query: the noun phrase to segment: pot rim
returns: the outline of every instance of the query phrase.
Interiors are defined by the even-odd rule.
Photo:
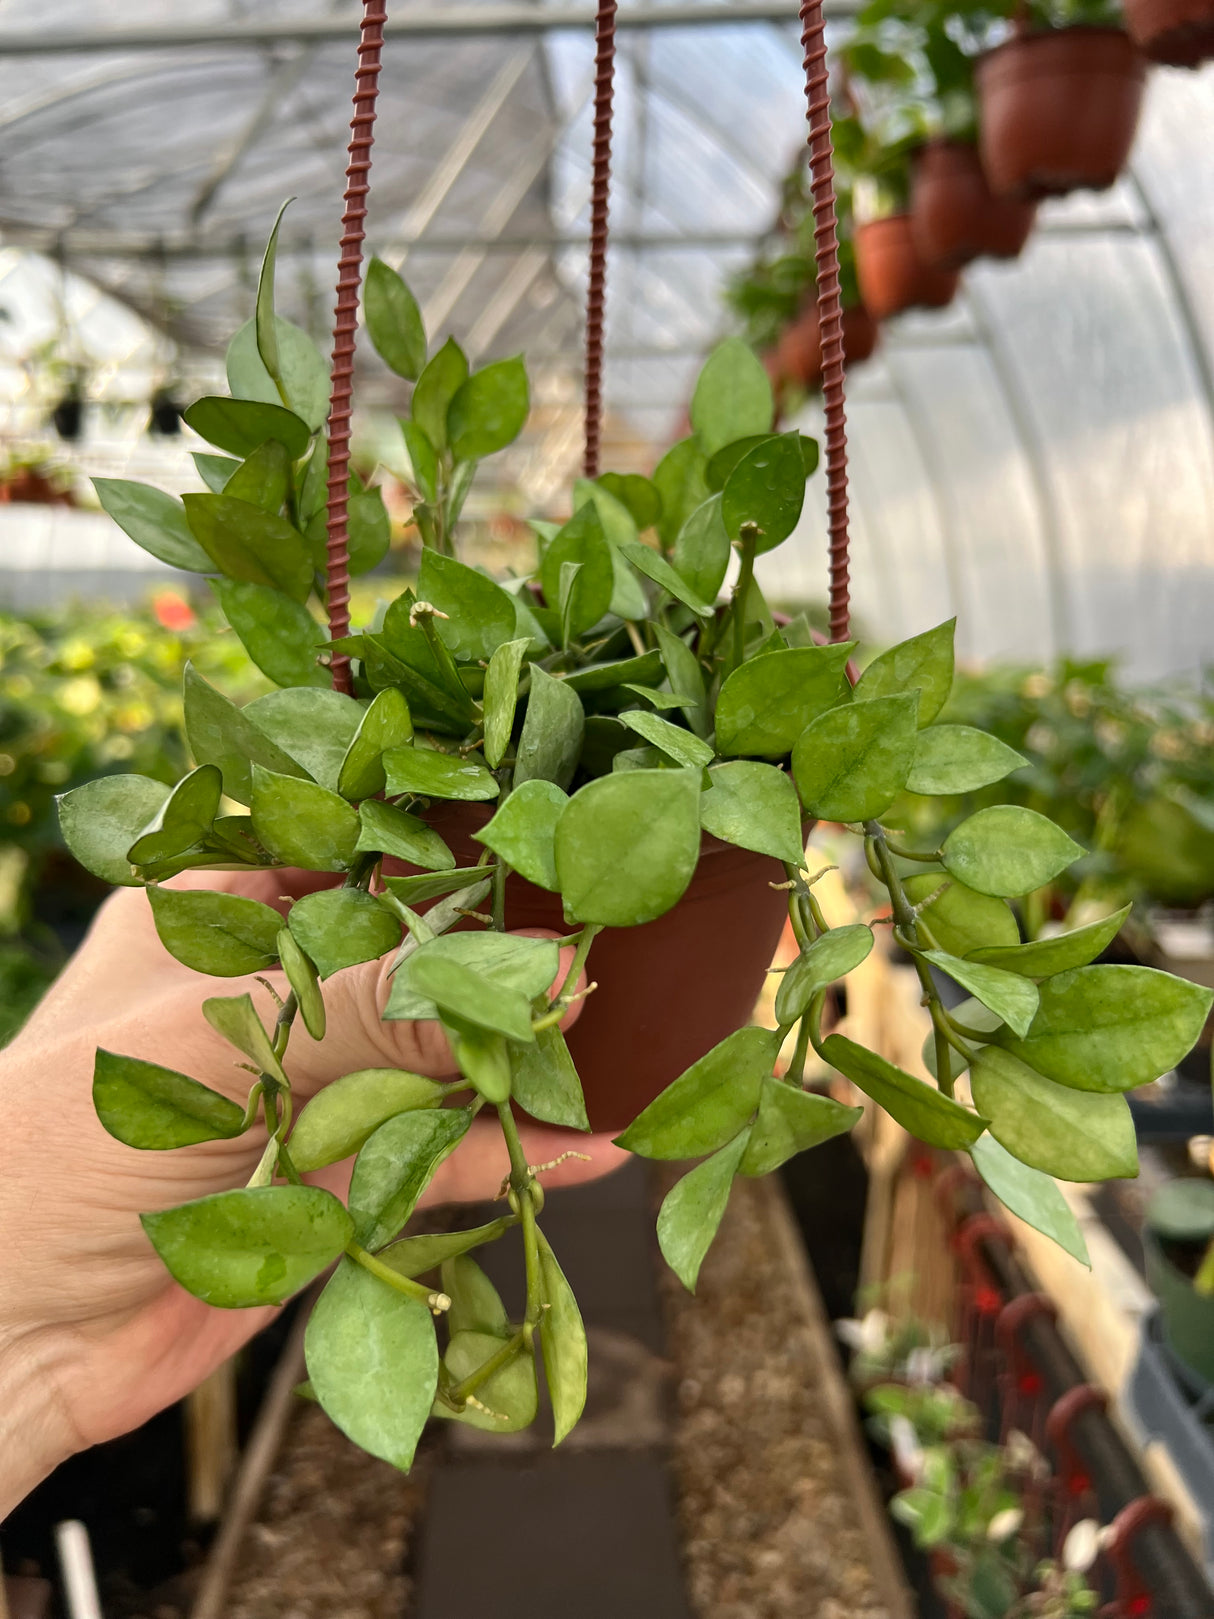
[[[1058,28],[1039,28],[1023,33],[1016,34],[999,44],[981,52],[974,59],[975,77],[989,73],[993,62],[1037,50],[1044,45],[1060,40],[1071,42],[1081,35],[1093,40],[1102,38],[1117,43],[1117,48],[1125,54],[1128,66],[1136,70],[1135,77],[1145,78],[1147,60],[1125,28],[1112,24],[1092,24],[1080,23]]]

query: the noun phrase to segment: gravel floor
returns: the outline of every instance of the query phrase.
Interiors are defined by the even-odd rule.
[[[774,1253],[760,1189],[752,1183],[738,1181],[724,1223],[704,1265],[695,1298],[667,1271],[662,1284],[671,1353],[679,1368],[673,1454],[689,1591],[698,1619],[889,1619],[870,1568],[867,1549],[820,1386],[819,1351]]]

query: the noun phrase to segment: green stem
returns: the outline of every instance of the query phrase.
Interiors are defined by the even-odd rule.
[[[797,1089],[803,1088],[804,1070],[811,1038],[811,1029],[808,1014],[800,1020],[796,1045],[789,1069],[785,1077],[787,1083]]]
[[[741,562],[739,575],[732,594],[731,606],[732,622],[732,650],[729,673],[739,667],[745,660],[746,603],[753,578],[758,531],[754,524],[744,522],[740,532]]]
[[[514,1195],[522,1226],[526,1275],[526,1312],[524,1328],[528,1341],[542,1314],[542,1287],[533,1178],[523,1149],[510,1103],[506,1101],[498,1104],[497,1109],[511,1164],[509,1183]]]
[[[913,851],[895,843],[886,836],[885,843],[890,852],[898,857],[917,862],[930,864],[940,862],[942,851],[938,849],[927,853]]]
[[[258,1111],[264,1088],[262,1083],[259,1079],[252,1087],[247,1100],[245,1113],[241,1126],[241,1133],[248,1130],[256,1120]]]
[[[279,1009],[272,1042],[272,1047],[275,1056],[280,1062],[285,1053],[293,1022],[298,1010],[298,1000],[293,990]]]
[[[598,933],[602,931],[602,924],[586,924],[581,932],[570,967],[562,983],[557,995],[551,1003],[551,1009],[567,1005],[585,965],[592,945]]]
[[[473,1393],[500,1370],[518,1356],[528,1344],[526,1332],[522,1328],[484,1363],[459,1383],[446,1390],[443,1398],[456,1409],[461,1409]]]
[[[402,1275],[381,1261],[352,1239],[347,1245],[345,1251],[348,1257],[402,1295],[425,1305],[433,1311],[441,1313],[451,1306],[446,1294],[436,1293],[412,1279]]]

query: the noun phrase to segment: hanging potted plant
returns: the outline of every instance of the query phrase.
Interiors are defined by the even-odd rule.
[[[145,887],[159,937],[176,960],[233,989],[204,999],[203,1015],[233,1048],[232,1074],[200,1081],[129,1052],[97,1052],[93,1098],[104,1129],[129,1147],[156,1150],[256,1131],[266,1146],[249,1185],[144,1215],[144,1230],[179,1284],[214,1306],[277,1304],[338,1261],[307,1328],[311,1390],[337,1424],[368,1450],[406,1468],[429,1415],[508,1433],[535,1418],[539,1349],[560,1440],[578,1419],[585,1396],[586,1346],[578,1306],[542,1233],[542,1173],[522,1152],[515,1110],[563,1128],[626,1124],[619,1143],[651,1159],[703,1160],[669,1191],[657,1222],[662,1253],[691,1288],[738,1174],[759,1175],[856,1123],[861,1111],[801,1088],[810,1048],[923,1141],[973,1153],[984,1180],[1023,1218],[1057,1232],[1071,1219],[1052,1176],[1091,1180],[1135,1172],[1134,1132],[1123,1093],[1169,1068],[1200,1031],[1212,994],[1150,970],[1089,966],[1105,935],[1094,928],[1023,946],[1011,901],[1048,882],[1082,850],[1041,814],[1005,805],[965,818],[936,848],[908,849],[881,820],[900,792],[958,793],[1017,768],[1021,756],[979,731],[936,723],[954,674],[951,620],[873,659],[852,689],[847,639],[816,646],[803,618],[777,629],[754,579],[754,561],[794,532],[816,450],[796,433],[772,433],[773,399],[763,367],[739,339],[721,344],[702,370],[689,411],[693,430],[646,478],[605,474],[575,484],[567,521],[544,526],[536,569],[499,583],[457,559],[459,515],[479,462],[513,441],[529,413],[526,370],[518,357],[471,370],[454,340],[432,349],[410,290],[386,264],[372,263],[365,296],[368,334],[391,368],[414,385],[404,427],[425,544],[417,583],[353,633],[344,621],[343,575],[378,555],[362,520],[341,529],[348,438],[325,439],[327,368],[304,334],[273,312],[275,227],[251,319],[228,350],[229,394],[196,401],[184,420],[233,465],[204,464],[223,488],[176,499],[137,482],[102,481],[101,502],[135,540],[211,581],[232,629],[279,689],[240,708],[191,670],[184,703],[195,767],[173,788],[137,775],[109,776],[64,796],[60,824],[75,857],[106,880]],[[915,962],[934,1024],[935,1086],[820,1024],[826,993],[874,948],[871,927],[827,925],[803,850],[814,817],[850,825],[889,896],[892,928]],[[297,1107],[293,1052],[326,1034],[325,984],[346,967],[383,958],[386,1019],[428,1020],[446,1032],[456,1073],[449,1085],[390,1069],[348,1074]],[[419,1195],[480,1113],[498,1123],[512,1163],[503,1214],[469,1232],[401,1237]],[[511,1323],[471,1254],[515,1226],[521,1230],[527,1304]],[[775,998],[774,1027],[741,1027],[785,915],[801,947]],[[991,1014],[965,1023],[941,1002],[933,970],[953,978]],[[348,1204],[302,1177],[355,1154]],[[339,367],[329,422],[345,428],[348,369]],[[547,921],[574,952],[563,973],[554,940],[518,932]],[[587,1008],[568,1042],[560,1023],[578,994]],[[309,603],[320,593],[337,634],[327,640]],[[333,525],[327,542],[313,527],[327,490]],[[791,1036],[790,1070],[777,1077],[776,1057]],[[734,553],[737,583],[718,599]],[[905,863],[923,870],[912,899]]]
[[[857,17],[855,34],[842,51],[850,71],[850,84],[865,104],[882,103],[887,118],[900,107],[902,117],[928,133],[911,151],[910,214],[912,242],[921,260],[934,270],[958,270],[980,256],[1013,258],[1024,248],[1035,218],[1035,204],[993,196],[978,158],[972,63],[990,29],[991,15],[977,11],[960,16],[942,0],[892,10],[885,0],[873,0]]]
[[[1081,0],[1063,11],[1048,0],[1038,0],[1018,10],[1015,36],[981,56],[976,64],[981,160],[992,190],[998,195],[1031,200],[1083,188],[1106,189],[1113,184],[1128,160],[1140,114],[1146,62],[1121,24],[1120,9],[1109,0]]]
[[[1131,38],[1145,56],[1158,63],[1182,67],[1195,68],[1214,55],[1214,4],[1209,0],[1124,0],[1125,23]]]

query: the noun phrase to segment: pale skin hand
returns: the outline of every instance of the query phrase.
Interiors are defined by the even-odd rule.
[[[207,996],[249,993],[269,1027],[277,1011],[271,996],[256,979],[207,978],[181,966],[160,946],[144,891],[130,888],[111,896],[79,952],[18,1038],[0,1056],[0,1518],[67,1455],[130,1430],[196,1386],[272,1317],[273,1310],[219,1310],[201,1303],[172,1281],[142,1231],[137,1215],[247,1183],[267,1139],[260,1123],[239,1139],[162,1152],[137,1152],[109,1137],[95,1117],[90,1094],[96,1046],[174,1068],[243,1103],[254,1078],[238,1065],[242,1057],[213,1031],[199,1010]],[[285,1060],[298,1107],[336,1076],[367,1067],[402,1067],[436,1078],[456,1069],[439,1026],[380,1021],[389,986],[386,960],[348,969],[324,984],[329,1029],[322,1043],[312,1041],[297,1018]],[[495,1197],[510,1166],[496,1119],[482,1118],[438,1172],[422,1203],[473,1202]],[[627,1157],[605,1137],[521,1126],[528,1162],[544,1165],[570,1148],[590,1158],[569,1160],[542,1175],[547,1188],[593,1179],[618,1166]],[[190,873],[175,886],[233,888],[268,901],[287,891],[283,872],[251,875]],[[349,1163],[305,1178],[344,1193]],[[285,997],[288,988],[281,974],[265,975]],[[562,976],[573,957],[562,950]]]

